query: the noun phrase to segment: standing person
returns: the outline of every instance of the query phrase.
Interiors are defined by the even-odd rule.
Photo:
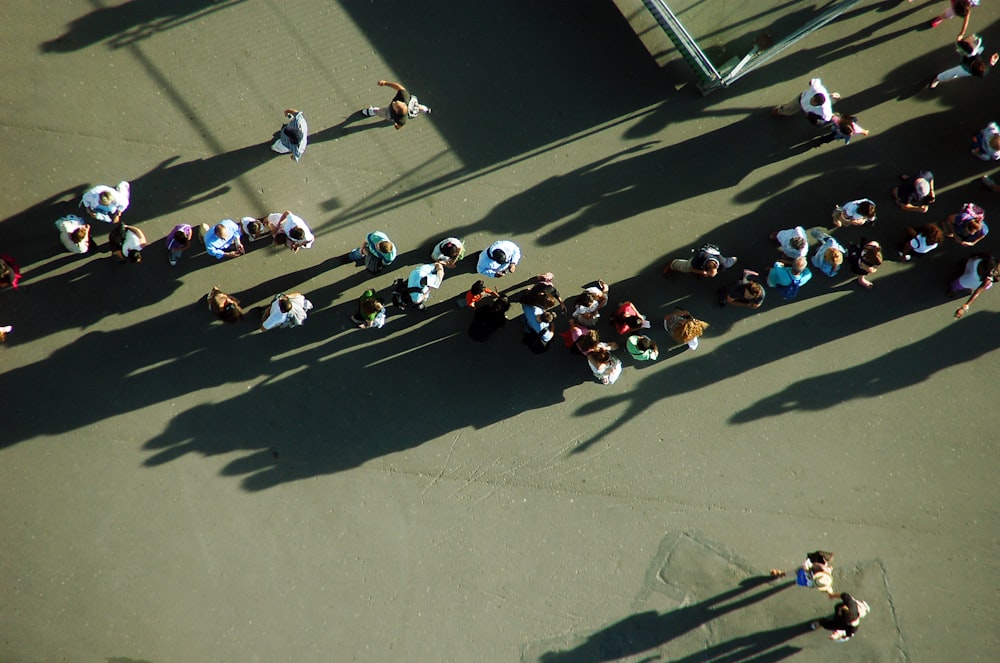
[[[294,292],[287,294],[280,294],[275,296],[269,308],[263,316],[260,331],[267,331],[279,327],[293,327],[303,325],[307,317],[308,311],[313,308],[313,304],[300,293]]]
[[[10,287],[16,290],[21,279],[21,271],[19,265],[15,259],[8,255],[4,254],[0,254],[0,289]]]
[[[607,305],[608,301],[609,285],[600,279],[584,286],[583,291],[573,302],[574,309],[571,315],[571,320],[584,327],[593,328],[600,316],[599,311]]]
[[[439,288],[443,281],[444,275],[444,266],[440,263],[432,263],[419,266],[411,272],[406,282],[406,293],[409,299],[403,303],[403,308],[413,307],[422,310],[430,297],[431,290]]]
[[[508,274],[514,273],[522,257],[521,249],[510,240],[497,240],[481,253],[477,265],[478,274],[493,278],[500,278]]]
[[[401,129],[406,123],[408,118],[415,118],[421,113],[429,114],[432,109],[420,103],[416,96],[411,94],[401,84],[384,80],[378,80],[377,87],[389,87],[397,92],[390,102],[388,106],[383,109],[371,105],[366,109],[362,110],[362,114],[368,117],[379,116],[386,120],[393,122],[395,129]]]
[[[990,70],[1000,59],[1000,53],[995,52],[987,59],[983,59],[984,46],[981,38],[977,34],[961,38],[956,42],[956,47],[961,57],[959,65],[941,72],[934,77],[928,87],[932,89],[936,88],[940,83],[971,76],[982,78],[986,76]]]
[[[863,288],[870,289],[874,285],[867,277],[871,274],[875,273],[883,261],[882,249],[877,241],[868,241],[863,237],[859,243],[850,243],[847,253],[847,262],[852,272],[858,275],[857,281]]]
[[[795,98],[787,103],[776,107],[772,111],[772,115],[779,116],[790,116],[802,113],[811,124],[818,125],[824,125],[830,123],[833,118],[833,100],[840,100],[840,95],[836,93],[830,94],[819,78],[810,79],[808,88]]]
[[[934,177],[932,171],[920,171],[914,176],[904,174],[900,176],[901,183],[892,189],[891,193],[896,204],[904,210],[925,213],[929,211],[929,206],[935,202]]]
[[[817,148],[824,144],[838,140],[842,140],[846,146],[849,142],[854,135],[868,136],[870,132],[859,124],[856,116],[850,115],[842,115],[836,112],[831,120],[830,131],[826,136],[815,139],[813,147]]]
[[[370,273],[377,274],[392,263],[397,257],[396,248],[387,235],[379,229],[367,234],[365,239],[361,246],[340,257],[341,264],[346,264],[353,261],[359,267],[363,265]]]
[[[973,145],[972,154],[983,161],[1000,160],[1000,129],[996,122],[990,122],[986,127],[973,137]]]
[[[241,241],[241,234],[240,227],[232,219],[224,219],[210,229],[205,223],[201,226],[207,253],[216,259],[231,258],[244,255],[245,249]]]
[[[713,244],[706,244],[692,252],[692,257],[688,259],[673,259],[663,270],[664,276],[668,276],[671,272],[692,273],[708,278],[715,277],[721,270],[728,269],[737,263],[737,257],[724,257],[719,247]]]
[[[994,283],[1000,279],[1000,268],[996,259],[985,253],[973,253],[967,260],[962,273],[952,283],[950,287],[950,296],[955,297],[968,295],[969,299],[955,312],[955,318],[958,319],[968,312],[969,308],[982,292],[991,288]]]
[[[796,226],[795,228],[778,231],[770,235],[770,239],[777,241],[779,245],[778,249],[781,253],[783,262],[787,264],[804,257],[808,255],[808,241],[805,230],[802,226]]]
[[[265,237],[272,238],[270,225],[268,221],[268,217],[250,217],[248,216],[241,219],[240,224],[242,236],[246,238],[249,242],[254,242]]]
[[[945,236],[938,225],[931,223],[919,228],[907,227],[906,232],[906,238],[900,245],[898,250],[900,258],[904,261],[911,261],[913,252],[920,255],[926,254],[937,248]]]
[[[615,313],[610,317],[610,321],[619,335],[630,334],[637,331],[650,328],[651,324],[637,309],[631,301],[626,301],[621,303]]]
[[[242,321],[244,314],[240,304],[239,300],[223,292],[215,285],[206,297],[209,310],[217,316],[224,323],[234,324]]]
[[[362,329],[377,328],[384,326],[386,319],[386,312],[384,303],[376,294],[374,290],[369,289],[365,291],[359,299],[357,312],[351,316],[351,320],[357,327]]]
[[[56,220],[55,225],[60,234],[60,240],[69,253],[83,254],[88,252],[91,242],[91,227],[81,217],[71,214]]]
[[[498,293],[486,287],[485,282],[481,280],[476,280],[467,292],[456,300],[456,306],[474,308],[485,299],[491,297],[499,297]]]
[[[752,277],[760,277],[757,272],[746,269],[743,272],[742,278],[727,288],[720,288],[717,292],[719,306],[730,305],[758,309],[764,303],[766,292],[760,283],[755,281]]]
[[[610,353],[610,349],[606,346],[602,346],[594,349],[586,355],[589,366],[596,380],[602,384],[614,384],[622,372],[622,361]]]
[[[875,203],[869,199],[865,198],[848,202],[843,205],[839,205],[835,206],[832,216],[832,223],[835,227],[852,226],[874,225],[877,219]]]
[[[958,39],[962,39],[967,31],[971,16],[971,11],[973,7],[979,6],[981,0],[949,0],[946,8],[943,13],[931,20],[930,25],[931,29],[937,27],[946,20],[957,16],[963,18],[963,24],[958,35]]]
[[[944,220],[943,227],[945,237],[952,238],[961,245],[967,247],[974,246],[987,236],[989,229],[985,221],[985,211],[980,207],[971,203],[966,203],[959,213],[950,215]]]
[[[182,254],[190,247],[194,236],[194,232],[192,226],[188,224],[177,224],[168,235],[166,241],[166,248],[168,252],[168,262],[170,266],[176,266]]]
[[[710,324],[694,318],[687,310],[676,307],[673,312],[664,317],[664,327],[676,343],[686,344],[690,350],[697,350],[699,343],[699,339]]]
[[[272,136],[275,140],[270,149],[279,154],[291,154],[292,160],[298,162],[306,151],[308,140],[308,125],[303,113],[295,109],[286,109],[284,112],[285,122],[279,130]]]
[[[104,185],[98,185],[85,192],[81,200],[80,204],[93,219],[108,223],[118,223],[122,214],[128,207],[130,203],[130,182],[122,181],[114,188]]]
[[[866,602],[856,599],[849,594],[845,592],[839,595],[840,601],[835,607],[832,618],[819,620],[811,623],[810,628],[814,630],[820,626],[832,632],[828,639],[841,642],[845,642],[853,638],[857,631],[861,620],[870,612],[870,607]]]
[[[109,240],[112,250],[112,255],[121,262],[139,263],[142,259],[142,251],[147,243],[146,237],[141,229],[118,222],[109,234]]]
[[[552,292],[553,288],[548,284],[542,282],[537,284],[522,294],[520,300],[524,317],[524,343],[537,353],[543,352],[548,349],[549,344],[554,336],[553,323],[556,315],[548,310],[557,306],[559,302]]]
[[[287,210],[282,213],[273,213],[268,216],[268,223],[275,246],[285,244],[290,251],[295,252],[301,249],[311,249],[315,238],[305,220]]]
[[[465,255],[466,251],[463,243],[459,238],[449,237],[438,242],[432,250],[431,257],[433,262],[440,262],[447,268],[454,268]]]
[[[658,357],[658,349],[657,345],[650,337],[643,335],[632,335],[627,338],[625,346],[626,350],[633,360],[641,362],[646,361],[655,361]]]
[[[800,288],[811,280],[812,274],[808,267],[807,259],[799,256],[791,265],[787,265],[777,260],[768,272],[767,285],[777,290],[786,300],[791,300],[797,297]]]
[[[833,589],[833,570],[832,561],[835,555],[831,552],[818,550],[808,553],[803,563],[796,571],[796,584],[803,587],[812,588],[825,593],[831,599],[838,598]],[[770,574],[773,578],[785,577],[785,571],[778,569],[771,569]]]
[[[812,264],[822,272],[828,276],[833,277],[837,275],[844,260],[845,251],[844,247],[840,244],[831,236],[825,233],[814,230],[814,238],[821,243],[812,257]]]

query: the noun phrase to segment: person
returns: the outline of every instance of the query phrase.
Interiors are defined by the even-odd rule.
[[[308,311],[314,308],[312,304],[302,293],[295,292],[287,294],[279,294],[275,296],[268,310],[264,313],[259,331],[267,331],[279,327],[294,327],[303,325],[307,317]]]
[[[554,276],[552,272],[547,272],[535,276],[535,284],[531,287],[530,292],[536,292],[545,293],[551,296],[557,302],[560,307],[562,312],[566,313],[566,305],[559,292],[554,285]]]
[[[830,123],[833,117],[832,101],[840,99],[840,95],[836,93],[830,94],[819,78],[814,78],[809,81],[808,88],[795,98],[787,103],[776,107],[772,111],[772,115],[779,116],[790,116],[802,113],[811,124],[818,125],[824,125]]]
[[[282,213],[271,213],[267,218],[270,230],[275,246],[284,244],[291,252],[312,248],[315,237],[304,220],[287,210]]]
[[[898,251],[900,258],[904,261],[911,261],[913,252],[920,255],[926,254],[937,248],[944,237],[942,229],[936,224],[931,223],[925,225],[920,228],[908,227],[905,232],[907,236],[899,246]]]
[[[524,316],[524,343],[530,347],[535,352],[542,352],[548,349],[549,344],[554,336],[553,323],[556,315],[549,310],[559,305],[559,300],[554,296],[551,282],[539,281],[530,289],[523,292],[520,298],[521,305]]]
[[[608,301],[609,285],[602,280],[598,280],[583,286],[583,292],[577,296],[573,303],[573,311],[571,315],[571,320],[584,327],[593,328],[600,316],[599,311],[607,305]]]
[[[812,264],[822,272],[828,276],[833,277],[837,275],[844,260],[845,249],[832,236],[820,231],[817,231],[812,234],[820,244],[812,258]]]
[[[833,570],[832,561],[835,553],[819,550],[807,554],[806,558],[800,567],[796,570],[796,584],[803,587],[812,588],[825,593],[831,599],[838,598],[833,589]],[[785,577],[785,571],[778,569],[770,569],[771,578]]]
[[[69,253],[83,254],[88,252],[91,244],[91,227],[85,220],[78,216],[70,214],[56,220],[55,225],[60,234],[60,240]]]
[[[847,255],[847,262],[852,272],[858,275],[857,281],[863,288],[870,289],[874,284],[868,279],[869,275],[875,273],[883,261],[883,253],[879,243],[861,238],[860,242],[849,244]]]
[[[625,348],[629,355],[636,361],[655,361],[658,357],[658,349],[657,345],[650,337],[643,335],[631,335],[626,339]]]
[[[268,217],[254,217],[246,216],[240,220],[241,235],[251,242],[268,237],[273,239],[270,226],[268,222]]]
[[[686,344],[690,350],[697,350],[699,343],[699,339],[710,324],[694,318],[687,310],[676,307],[672,313],[666,315],[664,319],[664,327],[676,343]]]
[[[168,252],[168,264],[171,266],[176,266],[182,254],[190,247],[194,232],[192,226],[188,224],[177,224],[168,235],[166,241],[166,248]]]
[[[631,301],[626,301],[621,303],[616,311],[610,318],[610,322],[619,335],[631,334],[642,329],[648,329],[651,325],[649,321],[640,313]]]
[[[874,225],[877,219],[875,203],[869,199],[865,198],[857,200],[851,201],[844,204],[835,206],[832,216],[832,223],[834,227],[853,226]]]
[[[711,244],[706,244],[692,252],[692,257],[688,259],[674,259],[662,270],[665,277],[672,272],[693,273],[708,278],[715,277],[721,270],[728,269],[737,263],[737,257],[724,257],[718,246]]]
[[[216,259],[231,258],[244,255],[245,249],[241,241],[241,234],[240,227],[232,219],[225,219],[210,228],[204,223],[201,227],[207,253]]]
[[[423,309],[430,296],[431,290],[439,288],[443,281],[444,275],[444,266],[440,263],[431,263],[422,265],[412,270],[406,282],[409,299],[406,307],[412,306],[418,309]]]
[[[730,305],[758,309],[763,303],[767,294],[764,288],[759,282],[754,281],[752,277],[759,277],[759,273],[745,268],[741,279],[737,281],[727,288],[721,288],[717,291],[719,306]]]
[[[814,630],[820,626],[832,632],[828,639],[841,642],[845,642],[853,638],[857,631],[861,620],[870,612],[870,607],[866,602],[856,599],[844,591],[839,595],[840,601],[835,607],[832,618],[815,621],[810,624],[810,628]]]
[[[621,360],[611,354],[610,350],[606,347],[598,347],[586,355],[589,366],[596,380],[602,384],[614,384],[622,372],[622,364]]]
[[[905,210],[922,213],[929,211],[929,206],[935,202],[934,177],[932,171],[920,171],[914,177],[904,174],[900,176],[901,183],[891,190],[892,197],[898,206]]]
[[[842,140],[845,145],[849,144],[852,137],[856,135],[867,136],[870,132],[859,124],[856,116],[850,115],[842,115],[838,113],[834,113],[830,125],[830,131],[827,135],[815,139],[813,147],[817,148],[824,144],[838,140]]]
[[[0,342],[5,342],[7,338],[7,335],[13,331],[13,327],[9,325],[0,326]]]
[[[341,264],[346,264],[354,261],[358,267],[364,265],[369,273],[377,274],[392,263],[397,257],[396,247],[383,231],[377,230],[367,234],[365,239],[361,246],[340,257]]]
[[[970,21],[972,8],[980,5],[980,0],[949,0],[946,8],[944,12],[931,20],[929,27],[933,28],[937,27],[946,20],[958,16],[963,18],[963,24],[959,32],[958,37],[960,40],[965,35]]]
[[[984,49],[982,38],[977,35],[966,37],[962,35],[955,44],[961,58],[959,65],[938,73],[927,87],[935,89],[940,83],[971,76],[982,78],[986,76],[990,70],[1000,59],[1000,53],[995,52],[985,60],[982,56]]]
[[[790,266],[780,261],[774,263],[768,273],[766,282],[768,286],[774,288],[787,300],[796,299],[800,288],[811,280],[812,274],[808,267],[807,259],[799,256]]]
[[[517,266],[523,257],[520,248],[513,242],[509,240],[499,240],[494,242],[485,250],[481,253],[477,265],[477,272],[481,275],[493,278],[500,278],[508,274],[513,274],[516,270]]]
[[[944,237],[953,238],[961,245],[967,247],[971,247],[983,240],[990,231],[985,221],[985,213],[982,208],[972,203],[965,203],[959,213],[950,215],[945,220],[943,224]]]
[[[223,292],[215,285],[206,297],[209,310],[217,316],[224,323],[234,324],[242,321],[244,314],[240,304],[239,300]]]
[[[21,278],[21,272],[18,262],[12,257],[5,254],[0,254],[0,289],[8,287],[13,289],[17,289]]]
[[[1000,160],[1000,129],[996,122],[991,122],[973,137],[973,148],[971,153],[978,158],[984,161]]]
[[[112,250],[112,255],[121,262],[139,263],[142,259],[142,250],[147,244],[146,237],[141,229],[118,222],[109,235],[109,240]]]
[[[395,129],[400,130],[406,123],[408,118],[415,118],[421,113],[430,114],[432,109],[420,103],[416,96],[411,94],[401,84],[384,80],[378,80],[377,87],[389,87],[397,92],[390,102],[388,106],[383,109],[375,106],[370,106],[362,111],[363,116],[372,117],[379,116],[386,120],[393,122]]]
[[[438,242],[432,250],[431,255],[432,261],[436,262],[440,262],[447,268],[454,268],[466,253],[464,245],[460,239],[453,237],[449,237]]]
[[[506,314],[510,307],[509,299],[503,295],[486,300],[474,308],[474,318],[468,330],[469,337],[478,342],[485,342],[497,331],[506,325],[507,320]]]
[[[108,223],[119,223],[122,214],[128,207],[130,203],[130,182],[122,181],[114,188],[104,185],[95,186],[83,194],[80,204],[93,219]]]
[[[967,313],[971,305],[979,296],[983,292],[991,288],[994,283],[1000,279],[1000,266],[995,258],[985,253],[973,253],[966,261],[962,273],[951,283],[949,295],[953,297],[969,295],[968,301],[955,311],[955,318],[959,319]]]
[[[285,122],[279,130],[272,137],[276,139],[271,146],[271,150],[280,154],[291,154],[291,158],[296,162],[300,161],[306,150],[308,142],[308,125],[302,112],[295,109],[286,109],[284,112]]]
[[[794,228],[778,231],[770,235],[770,239],[777,241],[779,245],[778,249],[782,256],[782,261],[787,264],[793,262],[797,259],[807,256],[808,252],[808,241],[805,230],[801,225]]]
[[[467,292],[456,300],[456,306],[474,308],[486,298],[499,296],[498,293],[486,287],[484,280],[476,280]]]
[[[386,310],[383,301],[377,297],[374,290],[369,289],[365,291],[359,299],[358,308],[357,312],[351,316],[351,320],[361,329],[380,328],[385,325],[386,317]]]

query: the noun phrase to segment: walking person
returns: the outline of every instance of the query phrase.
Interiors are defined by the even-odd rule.
[[[968,28],[971,16],[971,11],[973,7],[979,6],[981,0],[948,0],[948,3],[943,13],[931,20],[929,27],[933,28],[937,27],[947,20],[957,16],[963,18],[963,23],[958,35],[958,39],[961,39],[965,34]]]
[[[803,258],[807,256],[809,247],[805,229],[801,226],[796,226],[795,228],[782,230],[775,232],[770,235],[770,239],[779,243],[778,249],[782,256],[782,261],[789,264],[799,258]]]
[[[300,161],[306,150],[308,142],[308,125],[303,113],[295,109],[286,109],[284,112],[285,122],[279,130],[273,134],[274,141],[271,146],[271,150],[280,154],[291,154],[291,158],[296,162]]]
[[[812,622],[809,627],[814,630],[821,626],[825,629],[832,631],[828,639],[840,642],[845,642],[853,638],[857,632],[860,622],[870,611],[870,606],[864,601],[857,599],[845,592],[839,595],[840,601],[835,607],[832,617]]]
[[[692,273],[707,278],[713,278],[721,271],[729,268],[736,264],[738,258],[723,256],[719,247],[713,244],[706,244],[692,252],[692,257],[688,259],[673,259],[663,270],[664,277],[673,272]]]
[[[950,238],[954,238],[961,246],[968,247],[974,246],[985,238],[990,231],[985,221],[985,211],[980,207],[972,203],[965,203],[959,213],[950,215],[945,220],[943,224],[944,236]]]
[[[17,289],[21,278],[21,270],[17,261],[11,256],[4,254],[0,254],[0,289],[8,287],[13,289]]]
[[[88,252],[91,244],[91,227],[81,217],[71,214],[56,220],[55,225],[60,234],[60,241],[69,253],[83,254]]]
[[[108,223],[119,223],[121,215],[128,207],[130,203],[130,182],[122,181],[114,188],[104,185],[95,186],[84,193],[79,205],[84,208],[88,215],[97,220]]]
[[[796,571],[796,582],[798,586],[815,589],[824,593],[831,599],[838,598],[833,589],[833,568],[832,561],[835,555],[831,552],[817,550],[808,554],[800,567]],[[770,574],[773,578],[785,577],[785,571],[778,569],[771,569]]]
[[[394,297],[394,302],[402,308],[415,308],[419,310],[424,309],[433,289],[438,289],[442,284],[444,276],[444,266],[440,263],[423,264],[412,271],[405,283],[405,298],[400,291],[400,298]]]
[[[224,323],[234,324],[242,321],[244,314],[240,304],[239,300],[223,292],[215,285],[206,297],[209,310],[217,316]]]
[[[377,328],[384,326],[386,319],[386,309],[384,303],[376,294],[374,290],[369,289],[365,291],[359,299],[357,312],[351,316],[351,320],[357,327],[362,329]]]
[[[513,242],[509,240],[497,240],[481,253],[477,265],[477,272],[482,275],[493,278],[501,278],[506,275],[514,273],[523,256],[519,247]]]
[[[626,338],[625,348],[629,355],[637,362],[654,361],[658,358],[658,346],[651,338],[645,335],[633,335]]]
[[[876,205],[871,199],[863,198],[835,206],[832,216],[832,223],[834,227],[874,225],[877,219],[876,212]]]
[[[870,289],[874,285],[867,277],[876,272],[883,261],[882,249],[878,242],[862,238],[859,243],[851,243],[848,248],[847,255],[847,262],[852,272],[858,275],[857,283],[866,289]]]
[[[676,307],[673,312],[664,317],[664,327],[676,343],[686,344],[689,349],[696,350],[699,345],[699,339],[710,325],[693,317],[687,310]]]
[[[435,245],[431,252],[431,257],[433,262],[440,262],[447,268],[452,268],[456,267],[459,261],[465,256],[466,252],[464,244],[459,238],[449,237],[442,240]]]
[[[717,292],[718,302],[720,306],[728,305],[758,309],[764,302],[766,295],[766,291],[760,283],[754,280],[754,277],[759,277],[759,273],[744,268],[742,278],[727,288],[720,288]]]
[[[143,232],[140,228],[121,223],[117,223],[109,234],[109,242],[111,246],[113,256],[121,262],[138,263],[142,261],[142,251],[147,243],[147,239]]]
[[[960,63],[956,66],[938,73],[927,86],[933,90],[941,83],[965,77],[974,77],[983,78],[989,73],[990,69],[1000,61],[1000,53],[995,52],[985,59],[983,57],[984,48],[982,38],[977,35],[960,38],[956,43],[956,48],[961,58]]]
[[[995,258],[985,253],[973,253],[967,260],[961,274],[951,284],[949,292],[951,297],[969,296],[968,300],[960,308],[955,311],[955,318],[959,319],[967,313],[972,303],[985,291],[991,288],[1000,278],[1000,266]]]
[[[280,294],[275,296],[268,310],[264,313],[259,331],[266,331],[280,327],[289,328],[303,325],[309,312],[314,306],[302,293],[294,292],[287,294]]]
[[[205,223],[201,227],[207,254],[217,259],[240,257],[245,254],[245,249],[241,241],[241,234],[240,227],[232,219],[225,219],[210,228]]]
[[[836,241],[833,237],[825,233],[818,231],[814,231],[813,236],[820,244],[812,258],[812,264],[816,267],[823,273],[831,277],[835,277],[838,273],[844,261],[844,256],[846,251],[843,246]]]
[[[824,125],[830,123],[833,118],[833,101],[841,99],[838,93],[830,93],[819,78],[812,78],[806,90],[789,102],[772,109],[772,116],[792,116],[802,113],[809,122],[815,125]]]
[[[850,115],[843,115],[835,113],[831,121],[830,128],[830,132],[825,136],[814,139],[814,143],[813,147],[817,148],[824,144],[838,140],[843,141],[845,145],[849,144],[852,137],[856,135],[867,136],[870,132],[859,124],[856,116]]]
[[[800,257],[795,259],[790,266],[778,260],[774,263],[768,273],[767,280],[767,285],[777,290],[788,301],[796,298],[800,288],[811,280],[812,274],[808,267],[808,263],[806,257]]]
[[[900,175],[901,183],[891,190],[892,197],[898,206],[907,211],[925,213],[929,211],[929,206],[935,202],[934,177],[932,171],[921,171],[913,176],[906,174]]]
[[[456,300],[456,305],[460,307],[465,307],[474,308],[485,299],[492,297],[499,297],[498,293],[486,287],[484,280],[476,280],[467,292]]]
[[[378,80],[377,87],[389,87],[397,92],[386,108],[380,108],[376,106],[370,106],[362,111],[363,116],[372,117],[379,116],[388,121],[391,121],[397,130],[401,129],[406,123],[409,118],[416,118],[420,113],[428,114],[432,112],[430,108],[420,103],[416,96],[407,91],[401,84],[384,80]]]
[[[168,235],[166,239],[166,248],[168,252],[168,264],[175,267],[183,253],[189,248],[194,237],[194,231],[191,225],[187,224],[177,224]]]
[[[616,382],[622,371],[622,361],[610,353],[610,349],[606,346],[601,346],[586,354],[588,364],[594,377],[599,383],[607,385]]]
[[[354,261],[358,267],[365,265],[366,270],[373,274],[377,274],[393,263],[397,256],[397,251],[395,246],[386,234],[380,230],[376,230],[367,234],[363,243],[358,247],[340,257],[341,264],[347,264]]]
[[[991,122],[973,137],[973,148],[971,153],[978,158],[984,161],[1000,160],[1000,129],[996,122]]]
[[[932,223],[918,228],[910,227],[906,228],[906,237],[899,247],[898,251],[900,258],[904,261],[910,261],[913,254],[924,255],[936,249],[944,238],[944,234],[940,226]]]

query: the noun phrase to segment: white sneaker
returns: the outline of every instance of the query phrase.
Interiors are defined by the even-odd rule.
[[[375,106],[370,106],[366,109],[362,110],[362,114],[365,116],[370,117],[374,116],[378,110]]]
[[[13,327],[11,326],[4,326],[0,327],[0,333],[5,334],[9,333],[13,331]]]

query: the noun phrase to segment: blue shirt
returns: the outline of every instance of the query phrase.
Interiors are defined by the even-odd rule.
[[[212,226],[205,236],[206,252],[217,259],[221,259],[225,257],[224,253],[231,247],[238,243],[241,235],[239,225],[232,220],[228,219],[224,219],[219,223],[229,230],[229,237],[226,239],[221,239],[216,235],[215,226]]]

